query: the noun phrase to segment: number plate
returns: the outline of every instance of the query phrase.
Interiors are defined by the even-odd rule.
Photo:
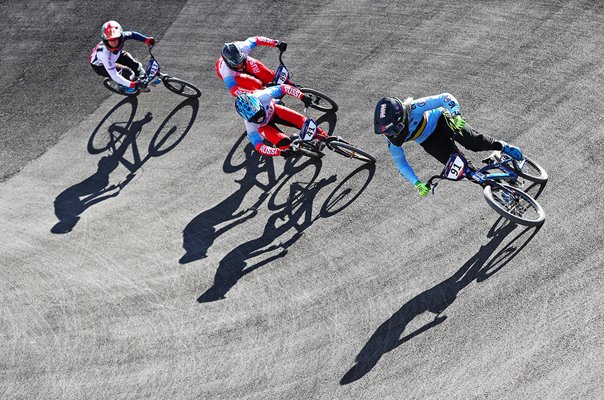
[[[451,155],[442,175],[446,178],[453,180],[461,180],[465,175],[466,162],[464,158],[457,153]]]
[[[317,126],[316,124],[312,119],[308,118],[305,122],[301,130],[300,134],[300,138],[304,141],[309,141],[313,140],[316,135],[317,130]]]
[[[280,66],[277,70],[275,76],[275,82],[278,84],[282,84],[286,82],[289,76],[288,69],[284,66]]]

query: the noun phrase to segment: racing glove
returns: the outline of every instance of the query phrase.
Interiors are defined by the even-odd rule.
[[[302,102],[304,103],[305,107],[309,107],[312,103],[312,98],[309,96],[304,94],[301,99]]]
[[[277,41],[276,46],[281,52],[285,52],[287,48],[287,43],[282,41]]]
[[[154,46],[156,41],[157,40],[153,37],[147,37],[147,39],[145,41],[146,44],[150,46]]]
[[[423,197],[427,196],[429,194],[430,190],[427,185],[419,180],[417,180],[414,184],[420,196]]]
[[[454,115],[452,120],[454,125],[456,129],[460,130],[464,128],[465,126],[465,119],[459,114],[455,114],[457,115]]]
[[[294,155],[295,155],[295,151],[293,149],[289,148],[288,148],[280,151],[280,155],[284,158],[288,158]]]

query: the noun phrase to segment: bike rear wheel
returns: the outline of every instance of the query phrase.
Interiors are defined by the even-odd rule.
[[[106,88],[115,93],[118,94],[125,96],[136,96],[140,94],[140,88],[137,87],[134,91],[130,92],[123,90],[123,86],[114,81],[110,78],[109,79],[108,77],[103,80],[103,84]]]
[[[349,158],[354,158],[367,163],[375,163],[376,159],[371,155],[355,146],[342,141],[337,140],[329,141],[329,145],[333,151],[339,154]]]
[[[544,169],[538,164],[529,158],[525,157],[525,163],[522,171],[518,171],[519,176],[523,178],[532,182],[539,183],[545,183],[548,179],[548,175],[545,169]]]
[[[532,227],[542,225],[545,219],[545,213],[542,207],[530,195],[519,189],[508,185],[489,185],[484,188],[483,193],[486,201],[495,211],[503,217],[515,223],[526,226]]]
[[[308,88],[299,88],[305,95],[309,96],[312,100],[310,107],[325,113],[335,113],[338,109],[338,105],[330,98],[326,95],[316,90]]]
[[[197,98],[201,96],[201,91],[194,85],[186,81],[168,76],[164,76],[162,79],[163,84],[171,91],[182,96],[192,98]]]

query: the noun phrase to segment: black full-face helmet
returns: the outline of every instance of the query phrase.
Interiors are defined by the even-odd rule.
[[[238,71],[243,71],[247,57],[239,48],[236,44],[232,43],[225,43],[221,51],[221,54],[224,61],[230,69]]]
[[[399,136],[404,131],[406,126],[407,126],[409,109],[400,99],[396,98],[384,97],[377,102],[374,115],[374,128],[375,134],[384,134],[391,138]]]

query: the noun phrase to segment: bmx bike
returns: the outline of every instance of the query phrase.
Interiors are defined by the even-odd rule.
[[[292,135],[292,142],[290,146],[297,153],[312,158],[322,158],[324,155],[323,150],[326,148],[336,153],[348,158],[354,158],[366,163],[376,163],[375,157],[356,146],[348,142],[339,136],[330,136],[324,131],[320,132],[316,123],[307,113],[309,107],[304,107],[304,114],[306,119],[299,133]]]
[[[152,53],[152,46],[148,46],[148,50],[150,57],[146,70],[147,76],[134,91],[130,90],[108,77],[103,80],[103,84],[106,88],[115,93],[126,96],[137,96],[143,91],[148,91],[148,86],[155,86],[161,81],[167,89],[182,96],[192,98],[197,98],[201,96],[201,90],[194,85],[188,82],[168,75],[161,72],[159,63]]]
[[[431,188],[433,194],[436,186],[442,180],[460,181],[464,178],[483,187],[483,194],[486,201],[498,214],[512,222],[529,227],[541,226],[545,220],[545,212],[539,203],[530,195],[521,189],[524,185],[523,179],[539,184],[545,184],[548,179],[548,174],[542,167],[532,160],[526,157],[520,161],[516,161],[508,155],[500,152],[495,152],[483,161],[486,165],[480,168],[475,167],[459,152],[454,152],[450,157],[440,175],[435,175],[428,180],[427,186]]]

